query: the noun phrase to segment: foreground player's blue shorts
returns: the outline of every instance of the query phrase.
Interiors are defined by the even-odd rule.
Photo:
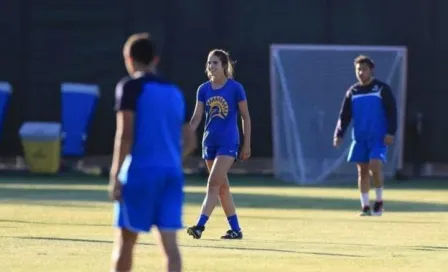
[[[213,160],[218,156],[229,156],[235,158],[233,159],[237,159],[238,155],[238,150],[239,148],[236,144],[235,146],[211,147],[203,147],[202,154],[202,158],[205,160]]]
[[[355,163],[367,163],[371,160],[381,160],[384,164],[387,160],[387,147],[384,143],[383,139],[375,141],[370,140],[362,141],[354,141],[352,142],[348,156],[348,161]]]
[[[182,219],[182,213],[184,197],[183,189],[184,181],[182,170],[170,168],[153,168],[143,167],[135,169],[131,167],[123,176],[122,200],[115,203],[115,211],[114,226],[126,229],[133,232],[149,232],[152,226],[156,226],[160,231],[175,231],[183,228]]]

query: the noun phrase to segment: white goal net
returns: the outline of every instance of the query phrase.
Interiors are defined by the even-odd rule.
[[[346,160],[351,140],[351,125],[347,132],[342,146],[338,149],[333,148],[332,143],[333,134],[343,98],[348,88],[356,82],[353,62],[356,57],[361,54],[371,57],[375,63],[375,77],[390,85],[397,101],[398,115],[398,128],[395,144],[389,147],[388,154],[388,161],[385,167],[385,176],[392,176],[396,170],[402,168],[404,120],[406,93],[407,51],[405,47],[367,46],[301,45],[272,45],[270,51],[272,120],[273,128],[273,150],[274,172],[278,179],[303,185],[308,184],[328,183],[346,180],[353,181],[352,177],[356,177],[356,169],[354,165],[349,164]]]

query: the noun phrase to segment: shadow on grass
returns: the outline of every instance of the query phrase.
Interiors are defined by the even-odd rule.
[[[329,181],[325,184],[319,184],[301,185],[283,182],[272,177],[234,176],[229,177],[232,188],[233,187],[261,187],[284,188],[321,188],[334,189],[357,188],[357,181],[355,177],[351,178],[347,181],[333,183]],[[442,179],[434,180],[429,179],[427,180],[410,180],[404,181],[386,180],[385,182],[387,189],[410,190],[448,190],[448,180],[440,180]],[[192,177],[187,180],[187,185],[194,186],[204,186],[205,188],[207,178],[202,177]]]
[[[258,187],[289,188],[333,188],[337,189],[342,188],[356,188],[357,184],[355,177],[347,181],[334,183],[328,180],[327,184],[309,185],[299,185],[291,183],[287,183],[269,176],[255,176],[249,175],[245,176],[237,175],[229,175],[232,187]],[[97,176],[75,176],[71,175],[47,176],[37,176],[29,175],[23,176],[0,177],[0,185],[4,184],[39,185],[60,185],[64,184],[71,185],[77,184],[82,185],[105,185],[109,182],[106,178]],[[427,180],[411,180],[401,181],[389,180],[385,182],[388,189],[413,190],[448,190],[448,180],[444,179],[429,179]],[[199,175],[188,175],[186,178],[186,185],[195,186],[205,186],[207,178]]]
[[[77,226],[98,227],[110,227],[113,225],[111,224],[95,224],[87,223],[59,222],[44,222],[40,221],[22,220],[18,220],[0,219],[0,223],[5,223],[24,224],[39,225],[60,226]],[[6,226],[1,226],[2,229]]]
[[[372,223],[372,220],[369,220],[369,218],[376,218],[374,217],[362,217],[363,221],[359,219],[361,218],[354,213],[353,218],[346,218],[348,217],[341,218],[333,218],[335,217],[327,218],[316,218],[290,217],[286,217],[264,216],[260,216],[244,215],[244,218],[246,218],[267,221],[265,220],[286,221],[320,221],[329,222],[327,221],[336,222],[352,222],[370,224]],[[385,220],[385,218],[381,218],[379,222],[382,224],[407,224],[424,225],[433,224],[437,225],[442,224],[442,222],[430,221],[417,221]]]
[[[415,248],[414,249],[414,250],[421,251],[448,251],[448,247],[438,246],[420,246]]]
[[[100,185],[102,184],[106,185],[109,181],[105,178],[97,176],[83,176],[77,177],[61,175],[35,175],[37,176],[30,175],[25,176],[16,176],[0,177],[0,185],[2,184],[35,185],[65,185],[63,184],[72,185],[81,185],[85,184]]]
[[[254,251],[272,252],[287,253],[305,255],[314,255],[340,257],[351,257],[358,258],[367,257],[367,256],[351,254],[341,254],[321,252],[312,252],[282,249],[262,248],[245,247],[206,245],[180,245],[180,247],[189,248],[204,248],[225,250]],[[10,238],[28,240],[37,240],[63,242],[85,243],[112,244],[113,241],[85,239],[69,238],[47,237],[21,237],[23,236],[12,237],[2,236],[6,238]],[[345,243],[323,242],[294,241],[296,244],[305,245],[310,244],[329,245],[346,246],[374,248],[391,247],[390,245],[379,245],[356,243]],[[448,251],[448,247],[442,246],[428,246],[422,245],[420,246],[392,246],[404,249],[412,249],[418,251],[429,251],[433,252]],[[274,240],[265,241],[246,239],[244,241],[260,242],[267,243],[265,242],[282,243],[289,242],[284,240],[280,241]],[[138,243],[139,245],[148,246],[158,246],[156,243]],[[204,241],[218,242],[223,240],[201,239]],[[223,241],[224,243],[229,241]]]
[[[216,249],[222,250],[243,251],[253,251],[272,252],[287,253],[305,255],[315,255],[337,257],[341,257],[348,258],[346,257],[358,258],[367,257],[362,255],[348,254],[343,254],[320,252],[313,252],[290,250],[283,249],[261,248],[245,247],[227,246],[205,245],[180,245],[180,247],[185,248],[193,248]],[[46,237],[10,237],[12,238],[28,240],[33,240],[56,241],[68,242],[89,243],[112,244],[112,241],[99,240],[83,239],[66,238]],[[157,244],[151,243],[138,243],[139,245],[150,246],[157,246]]]
[[[291,209],[298,210],[302,209],[319,210],[356,210],[359,206],[359,200],[327,197],[309,196],[299,196],[301,197],[261,194],[253,194],[241,193],[235,192],[234,197],[238,207],[248,208],[271,209]],[[44,200],[46,205],[62,206],[67,204],[71,207],[76,207],[78,203],[83,201],[92,202],[108,202],[106,190],[70,189],[69,187],[65,189],[39,188],[2,188],[0,191],[0,200],[12,203],[16,202],[25,203],[31,205],[40,205]],[[397,201],[391,200],[386,202],[386,209],[390,212],[448,212],[448,204],[425,202],[419,202]],[[192,192],[186,193],[186,204],[202,205],[204,197],[204,193]],[[78,207],[86,207],[82,203]],[[76,203],[66,203],[68,202],[78,202]]]
[[[375,249],[384,248],[397,248],[404,249],[408,250],[408,249],[420,251],[448,251],[448,247],[440,246],[428,246],[422,245],[418,246],[400,245],[386,245],[376,244],[354,243],[328,242],[329,241],[296,241],[274,240],[263,240],[263,241],[252,239],[245,239],[245,241],[250,241],[268,243],[284,243],[286,244],[291,243],[303,245],[330,245],[347,247],[377,248]]]

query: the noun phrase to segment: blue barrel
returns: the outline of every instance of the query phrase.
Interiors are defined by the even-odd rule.
[[[3,121],[3,120],[12,91],[12,89],[11,85],[7,82],[0,82],[0,132],[1,132]]]
[[[63,156],[74,157],[82,157],[85,153],[85,142],[87,138],[87,129],[95,108],[99,95],[99,86],[91,84],[71,83],[62,83],[61,88],[62,106],[62,136],[63,140],[62,145],[62,152]]]

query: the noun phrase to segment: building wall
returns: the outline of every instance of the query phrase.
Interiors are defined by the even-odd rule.
[[[128,34],[139,31],[150,31],[161,44],[162,63],[160,71],[169,78],[177,82],[185,92],[191,113],[194,105],[197,86],[206,80],[203,70],[206,57],[209,50],[217,47],[227,49],[237,61],[236,78],[245,85],[253,121],[253,156],[272,156],[269,81],[269,44],[274,43],[343,44],[378,45],[406,45],[409,51],[407,112],[407,125],[411,125],[417,112],[423,112],[425,119],[424,141],[430,143],[425,147],[424,157],[431,161],[448,161],[447,143],[448,127],[445,103],[448,99],[444,79],[444,67],[448,60],[448,19],[445,15],[448,10],[448,2],[443,0],[421,1],[395,0],[358,1],[354,0],[243,0],[212,1],[206,0],[130,0],[126,1],[96,0],[35,1],[27,0],[5,0],[0,11],[0,25],[4,31],[0,45],[0,80],[10,81],[14,87],[14,94],[1,132],[0,155],[15,155],[22,151],[17,131],[23,122],[36,120],[55,121],[60,119],[60,105],[59,86],[62,81],[76,81],[96,83],[101,85],[101,98],[90,127],[87,148],[89,154],[110,154],[112,149],[114,126],[113,99],[114,85],[125,74],[121,57],[121,47]],[[412,154],[413,143],[410,133],[407,138],[406,159]]]

